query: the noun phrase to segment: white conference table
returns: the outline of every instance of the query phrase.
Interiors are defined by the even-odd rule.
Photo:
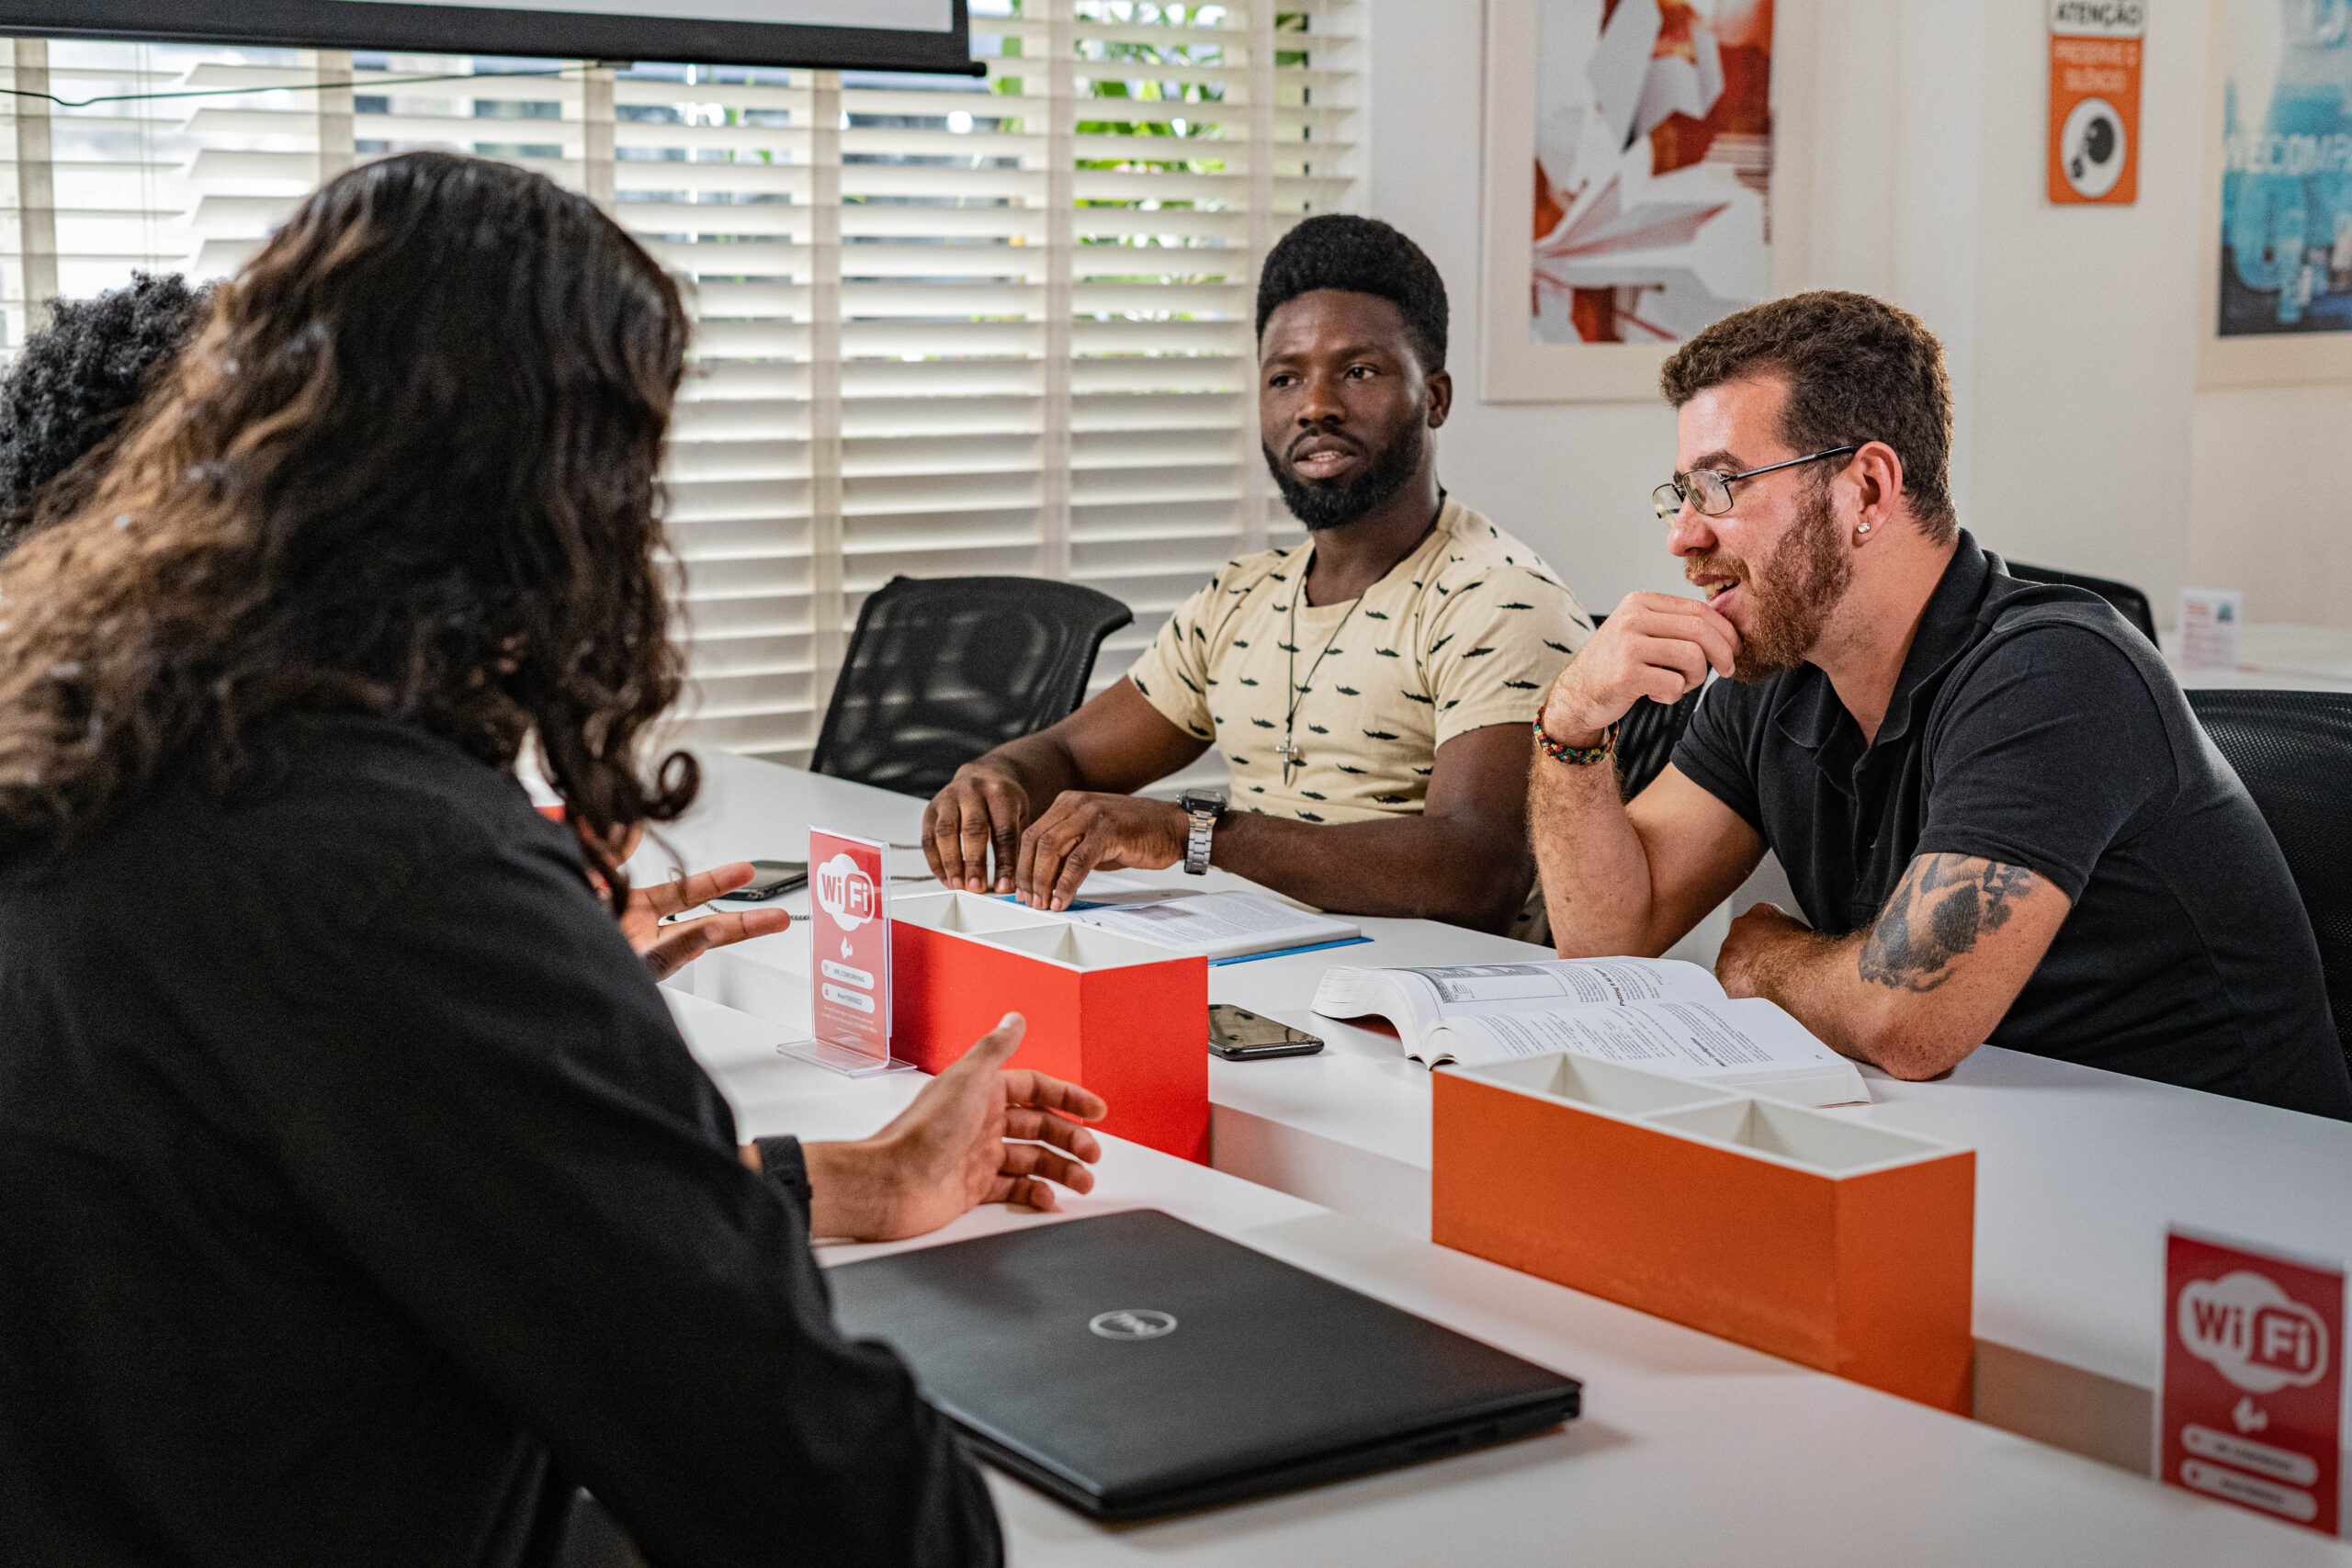
[[[1150,1524],[1102,1528],[994,1471],[988,1480],[1018,1568],[1127,1563],[1209,1568],[1558,1564],[1838,1568],[1846,1564],[2008,1568],[2015,1564],[2293,1565],[2352,1562],[2352,1548],[1972,1422],[1847,1382],[1133,1144],[1108,1138],[1094,1194],[1064,1201],[1070,1216],[1151,1206],[1585,1381],[1585,1416],[1559,1431],[1442,1461]],[[851,1080],[778,1054],[776,1025],[688,994],[672,1002],[695,1051],[730,1098],[744,1136],[864,1137],[903,1106],[921,1084],[913,1073]],[[933,1245],[1050,1218],[987,1207],[910,1246]],[[822,1247],[828,1263],[872,1255],[887,1247]]]
[[[1943,1081],[1909,1085],[1864,1068],[1874,1103],[1838,1113],[1978,1149],[1975,1318],[1978,1419],[2136,1471],[2147,1471],[2159,1350],[2164,1230],[2174,1223],[2328,1258],[2352,1258],[2352,1126],[1985,1046]],[[1244,1064],[1209,1062],[1213,1163],[1219,1169],[1419,1241],[1429,1236],[1430,1080],[1385,1034],[1316,1016],[1306,1004],[1329,964],[1492,962],[1539,955],[1541,949],[1430,921],[1365,919],[1369,944],[1210,968],[1209,995],[1312,1030],[1329,1043],[1319,1055]],[[754,761],[707,755],[704,800],[663,835],[688,866],[737,858],[801,859],[810,824],[912,844],[918,837],[922,801]],[[808,1016],[807,938],[797,931],[707,955],[683,977],[695,993],[804,1034]],[[658,876],[665,864],[649,846],[634,872]],[[898,856],[899,870],[923,872],[919,854]],[[1209,886],[1250,886],[1214,870]],[[1177,872],[1121,874],[1185,882]]]

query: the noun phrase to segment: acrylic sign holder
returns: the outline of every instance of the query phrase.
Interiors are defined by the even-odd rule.
[[[2340,1259],[2310,1258],[2177,1226],[2167,1232],[2163,1322],[2165,1341],[2155,1438],[2155,1474],[2163,1481],[2330,1537],[2352,1533],[2344,1503],[2352,1461],[2345,1441],[2352,1386],[2344,1371],[2346,1269]]]
[[[809,834],[812,1039],[780,1045],[781,1053],[853,1077],[909,1069],[912,1064],[893,1057],[889,846],[883,842],[814,829]]]
[[[1813,1367],[1962,1415],[1971,1413],[1974,1153],[1760,1096],[1724,1092],[1668,1075],[1567,1055],[1434,1074],[1432,1240]]]
[[[1010,1010],[1023,1015],[1027,1033],[1011,1064],[1082,1084],[1105,1098],[1111,1112],[1098,1129],[1204,1164],[1208,1155],[1206,961],[1001,901],[956,891],[902,898],[893,908],[895,1046],[914,1065],[934,1074],[949,1065]]]

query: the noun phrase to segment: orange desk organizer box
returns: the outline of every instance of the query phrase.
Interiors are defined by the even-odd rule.
[[[952,891],[893,901],[892,1051],[926,1072],[940,1072],[1010,1010],[1024,1015],[1028,1030],[1011,1064],[1083,1084],[1106,1099],[1110,1114],[1098,1129],[1204,1164],[1208,1158],[1206,961],[1001,901]]]
[[[1965,1416],[1971,1409],[1974,1153],[1766,1098],[1720,1092],[1662,1073],[1562,1055],[1435,1073],[1432,1240],[1840,1376]]]

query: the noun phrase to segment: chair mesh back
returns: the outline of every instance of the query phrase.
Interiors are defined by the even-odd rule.
[[[1697,708],[1701,694],[1696,689],[1672,704],[1660,704],[1645,697],[1636,699],[1620,724],[1616,755],[1621,789],[1624,800],[1631,801],[1663,772]]]
[[[812,771],[928,798],[944,785],[958,767],[1001,744],[1049,727],[1068,716],[1082,702],[1100,644],[1134,618],[1125,604],[1078,584],[1017,577],[898,578],[870,596],[862,608],[811,761]]]
[[[2150,600],[2143,591],[2120,581],[2018,563],[2006,563],[2006,574],[2023,581],[2066,585],[2089,590],[2106,600],[2153,644],[2157,640]]]
[[[2352,1063],[2352,694],[2266,690],[2193,690],[2185,694],[2204,728],[2241,778],[2277,839],[2303,901],[2318,942],[2338,1039]]]

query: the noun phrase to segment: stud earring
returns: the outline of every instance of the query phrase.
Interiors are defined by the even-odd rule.
[[[1867,523],[1858,525],[1857,533],[1866,535],[1871,531],[1871,525]]]

